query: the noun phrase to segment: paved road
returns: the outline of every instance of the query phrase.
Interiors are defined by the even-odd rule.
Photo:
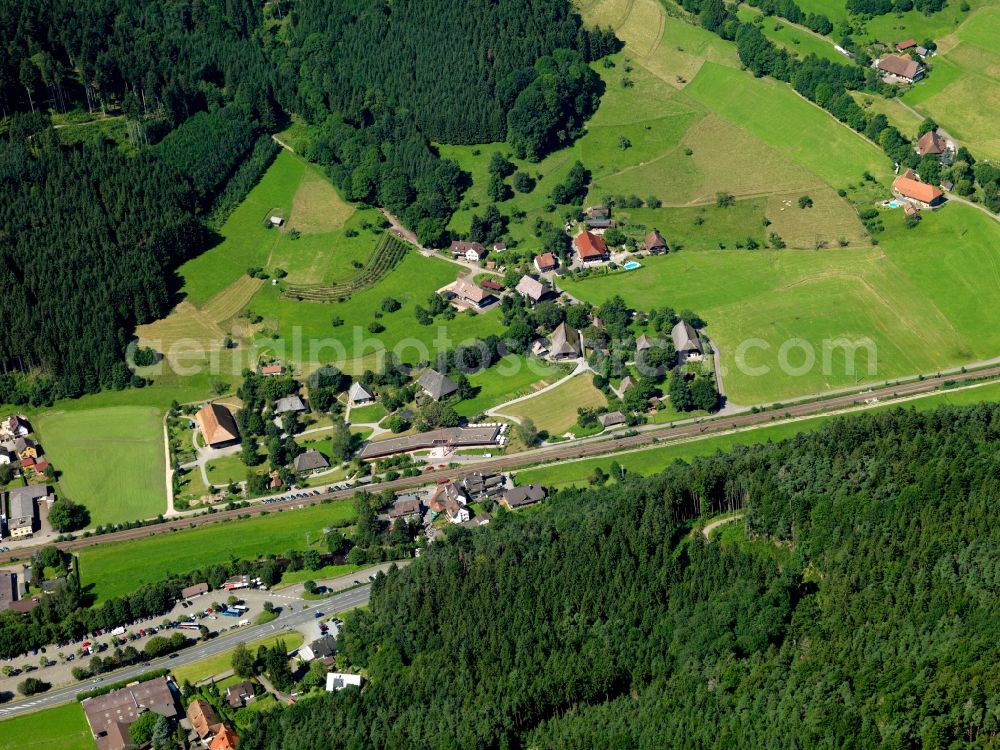
[[[322,612],[327,615],[351,609],[368,603],[371,585],[367,584],[319,601],[308,602],[289,613],[286,608],[277,619],[267,624],[250,626],[181,651],[174,658],[164,657],[103,675],[101,679],[88,680],[43,694],[0,706],[0,720],[72,702],[78,693],[104,684],[132,678],[148,671],[160,668],[175,668],[226,652],[234,648],[241,641],[248,642],[293,629],[303,624],[314,620],[317,612]]]
[[[633,435],[554,445],[487,459],[466,466],[429,471],[417,477],[404,477],[391,481],[366,484],[365,491],[378,492],[385,489],[402,490],[423,486],[436,480],[459,479],[473,470],[487,472],[503,472],[551,462],[608,455],[629,448],[659,444],[757,425],[779,423],[782,419],[815,415],[876,400],[882,402],[897,397],[933,392],[949,381],[973,378],[980,380],[1000,377],[1000,366],[991,366],[966,375],[951,373],[880,387],[821,400],[788,404],[778,411],[749,412],[677,425],[647,425]],[[358,490],[350,488],[275,504],[256,504],[243,508],[184,518],[150,526],[72,540],[56,544],[61,550],[73,551],[118,541],[138,539],[204,524],[314,505],[326,501],[351,497]],[[0,555],[0,563],[15,559],[24,559],[46,544],[16,547]]]

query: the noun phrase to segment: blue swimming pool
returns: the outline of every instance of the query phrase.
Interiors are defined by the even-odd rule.
[[[629,261],[624,264],[623,267],[626,270],[633,270],[642,267],[641,264],[635,261]]]

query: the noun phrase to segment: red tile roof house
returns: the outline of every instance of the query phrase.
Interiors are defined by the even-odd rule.
[[[933,186],[901,175],[892,184],[893,192],[898,196],[912,202],[923,208],[933,208],[944,202],[944,196],[941,190]]]
[[[573,247],[582,263],[595,263],[604,262],[609,259],[609,254],[606,242],[600,237],[588,231],[583,231],[576,236],[573,241]]]
[[[921,157],[929,154],[938,155],[944,153],[948,147],[947,141],[936,132],[932,130],[924,134],[919,140],[917,144],[917,152]]]
[[[914,48],[918,45],[914,39],[909,39],[904,41],[898,42],[894,45],[897,51],[902,52],[906,50],[912,48]]]
[[[534,264],[539,273],[555,270],[558,266],[558,261],[551,252],[546,252],[539,255],[534,258]]]

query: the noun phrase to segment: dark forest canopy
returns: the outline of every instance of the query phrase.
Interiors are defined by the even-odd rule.
[[[503,514],[478,531],[456,530],[409,567],[376,583],[370,609],[351,618],[340,636],[341,660],[368,672],[367,688],[303,700],[291,708],[256,715],[241,737],[241,750],[331,750],[335,748],[391,748],[826,747],[989,747],[1000,731],[1000,648],[996,636],[1000,547],[1000,404],[919,413],[908,409],[836,420],[815,433],[675,465],[658,476],[585,491],[563,491],[536,513]],[[698,509],[719,510],[743,504],[745,520],[710,543],[687,526]]]
[[[0,320],[4,320],[4,335],[0,337],[0,363],[22,370],[38,368],[55,376],[57,387],[49,396],[76,396],[105,387],[125,387],[132,379],[122,356],[135,326],[165,315],[171,303],[170,274],[183,260],[205,247],[207,232],[195,216],[191,193],[182,177],[156,157],[144,154],[129,158],[110,146],[63,149],[58,146],[52,129],[39,132],[31,142],[34,153],[22,142],[0,142],[0,287]],[[11,385],[3,383],[3,398],[12,399]]]
[[[352,199],[379,203],[402,217],[426,244],[439,241],[466,185],[456,165],[439,159],[432,143],[479,143],[509,140],[518,154],[536,160],[580,134],[583,121],[595,109],[601,80],[586,64],[618,48],[612,31],[586,30],[567,0],[402,0],[392,3],[358,0],[333,4],[322,0],[304,0],[296,6],[288,32],[288,43],[268,45],[285,79],[298,81],[296,93],[284,104],[318,127],[309,156],[327,166],[333,179]]]
[[[128,94],[134,95],[144,117],[158,117],[171,127],[212,104],[237,99],[270,127],[275,127],[275,91],[277,75],[255,35],[262,21],[261,4],[253,0],[87,0],[48,0],[44,2],[0,1],[0,109],[4,114],[41,108],[64,112],[77,106],[93,110],[123,105]]]

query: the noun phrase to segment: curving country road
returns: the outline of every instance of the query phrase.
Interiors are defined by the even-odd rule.
[[[104,684],[130,679],[149,671],[161,668],[172,669],[229,651],[240,642],[249,642],[270,636],[314,620],[319,610],[327,615],[345,611],[369,603],[371,584],[361,586],[321,600],[308,602],[291,612],[284,611],[272,622],[260,625],[252,625],[177,652],[173,658],[163,657],[138,665],[108,673],[100,678],[95,678],[0,706],[0,720],[72,702],[80,692],[99,687]]]
[[[660,444],[758,425],[779,423],[784,419],[816,415],[858,405],[868,400],[886,401],[894,398],[936,391],[946,383],[966,379],[984,380],[1000,377],[1000,366],[992,366],[966,374],[950,373],[804,403],[790,404],[777,411],[748,412],[680,425],[651,425],[623,437],[555,445],[483,460],[457,467],[427,472],[423,475],[364,485],[364,491],[378,492],[385,489],[402,490],[423,486],[436,480],[458,479],[472,471],[504,472],[552,462],[609,455],[624,449]],[[62,550],[73,551],[118,541],[138,539],[206,524],[315,505],[326,501],[351,497],[359,488],[349,488],[276,504],[255,504],[248,507],[206,514],[144,527],[55,543]],[[0,563],[29,556],[46,544],[18,547],[0,554]]]

